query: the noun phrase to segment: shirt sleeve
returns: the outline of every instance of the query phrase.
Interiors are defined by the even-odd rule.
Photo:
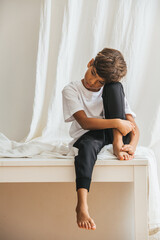
[[[84,109],[81,103],[79,98],[78,93],[75,89],[65,87],[62,91],[62,97],[63,107],[63,111],[64,121],[67,122],[71,122],[76,119],[73,116],[73,114],[77,112],[77,111],[84,110]]]
[[[124,98],[125,104],[125,114],[130,114],[134,117],[132,118],[136,118],[136,114],[132,111],[128,102],[126,98],[127,97]]]

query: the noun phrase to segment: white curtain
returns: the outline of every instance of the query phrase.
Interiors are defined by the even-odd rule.
[[[82,79],[87,68],[87,62],[106,46],[120,50],[123,54],[128,66],[128,71],[127,75],[122,82],[125,89],[125,93],[131,107],[137,116],[136,121],[140,129],[140,139],[139,146],[149,147],[155,154],[156,158],[154,168],[154,175],[157,176],[157,165],[160,173],[160,100],[159,95],[160,83],[159,79],[160,71],[159,65],[160,59],[160,51],[159,47],[160,37],[160,30],[159,26],[160,20],[160,0],[106,0],[46,0],[42,1],[37,60],[36,83],[32,122],[27,136],[19,142],[9,140],[3,133],[0,133],[0,157],[34,157],[38,156],[47,157],[71,157],[69,156],[61,155],[67,153],[68,148],[68,143],[71,139],[68,133],[70,125],[70,123],[64,123],[62,107],[62,97],[61,92],[64,86],[71,81]],[[150,227],[151,233],[160,231],[160,211],[158,219],[150,218]],[[160,199],[158,181],[158,177],[156,180],[156,205]],[[158,239],[158,234],[156,238],[149,239]]]

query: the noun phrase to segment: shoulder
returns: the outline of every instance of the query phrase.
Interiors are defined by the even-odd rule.
[[[74,81],[71,82],[64,87],[62,91],[63,96],[64,95],[70,94],[74,95],[72,94],[78,94],[79,86],[80,85],[78,81],[72,82]]]

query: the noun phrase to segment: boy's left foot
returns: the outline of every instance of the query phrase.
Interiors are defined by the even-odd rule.
[[[92,229],[90,230],[95,230],[96,228],[96,226],[93,220],[90,216],[88,211],[88,207],[83,206],[79,206],[77,203],[77,206],[75,210],[76,210],[77,216],[77,223],[80,228],[88,229],[88,230]]]

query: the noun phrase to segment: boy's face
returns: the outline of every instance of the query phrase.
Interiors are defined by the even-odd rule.
[[[88,68],[86,72],[83,80],[82,81],[83,84],[88,90],[93,91],[99,91],[100,89],[105,83],[104,79],[103,79],[100,77],[99,76],[96,72],[95,66],[94,68],[92,65],[94,61],[94,59],[92,59],[88,64],[87,66]]]

